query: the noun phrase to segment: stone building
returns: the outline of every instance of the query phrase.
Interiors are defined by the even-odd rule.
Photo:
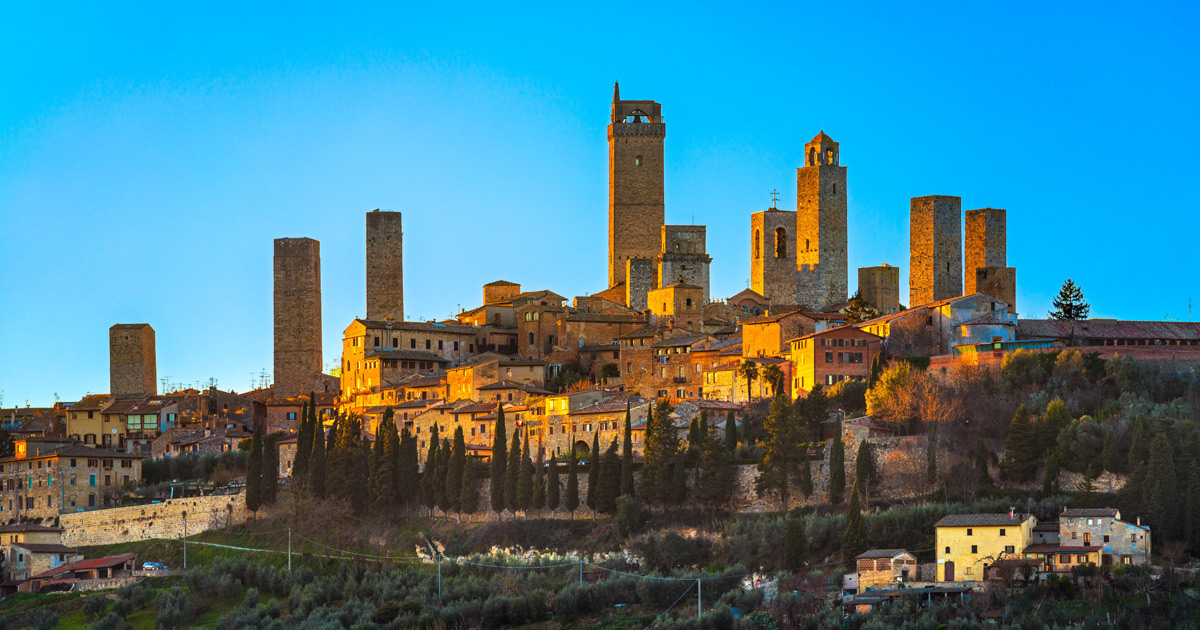
[[[651,313],[659,322],[669,322],[674,326],[691,330],[699,330],[703,322],[702,306],[703,302],[703,290],[700,286],[685,284],[678,284],[661,287],[648,293],[648,305]]]
[[[141,397],[157,393],[155,331],[150,325],[144,324],[115,324],[110,329],[110,394],[122,397]]]
[[[805,145],[805,166],[797,168],[796,251],[798,271],[797,300],[801,304],[818,311],[828,305],[843,303],[847,298],[847,169],[839,163],[839,145],[822,131]]]
[[[795,253],[795,232],[797,225],[797,213],[773,208],[751,214],[751,289],[766,299],[768,304],[799,304],[796,294],[798,275],[798,270]]]
[[[856,559],[857,584],[859,589],[888,588],[899,582],[915,581],[917,577],[917,560],[914,555],[902,549],[873,549],[858,555]]]
[[[1060,548],[1097,548],[1100,553],[1100,564],[1107,567],[1114,564],[1131,565],[1149,565],[1151,556],[1151,545],[1150,528],[1141,524],[1139,518],[1136,524],[1122,521],[1120,512],[1114,508],[1065,508],[1058,518]],[[1071,564],[1070,560],[1060,561],[1056,564]],[[1070,553],[1062,550],[1062,554]]]
[[[521,284],[515,283],[504,280],[497,280],[483,285],[483,304],[485,305],[502,303],[510,300],[521,293]]]
[[[963,295],[962,267],[961,198],[954,196],[932,195],[912,198],[910,204],[910,284],[909,306],[913,307]]]
[[[667,225],[662,227],[661,250],[655,260],[658,266],[657,287],[665,287],[677,284],[685,284],[697,286],[702,289],[701,301],[708,302],[710,294],[709,269],[712,258],[706,254],[706,226]]]
[[[446,372],[447,393],[446,398],[451,401],[462,400],[483,400],[479,394],[481,388],[501,382],[539,387],[545,384],[545,363],[537,360],[519,360],[493,355],[485,355],[467,365],[451,369]]]
[[[859,323],[854,326],[885,339],[887,356],[929,356],[947,354],[956,346],[987,342],[1005,342],[1015,340],[1017,318],[1008,312],[1006,303],[981,293],[968,296],[961,296],[922,305],[889,315],[885,315]]]
[[[0,557],[4,558],[2,576],[3,580],[13,582],[25,579],[30,575],[44,569],[31,570],[26,545],[60,546],[63,528],[25,523],[15,523],[0,526]]]
[[[627,260],[634,258],[653,259],[660,251],[661,230],[664,224],[664,152],[665,126],[661,117],[661,105],[653,101],[621,100],[618,85],[614,84],[611,120],[607,133],[609,146],[609,262],[608,285],[613,286],[625,280]]]
[[[17,439],[14,443],[14,456],[0,458],[0,519],[53,519],[63,510],[75,511],[109,504],[124,492],[120,489],[126,482],[141,480],[141,456],[78,445],[47,444]]]
[[[743,357],[755,357],[778,356],[786,354],[789,340],[815,332],[817,328],[816,321],[803,310],[795,310],[777,314],[769,315],[742,322],[742,343]]]
[[[1006,213],[1005,209],[989,208],[968,210],[965,212],[964,293],[968,295],[979,291],[976,284],[976,269],[993,267],[1006,267]]]
[[[648,307],[647,302],[647,294],[657,286],[656,281],[655,260],[648,258],[631,258],[626,260],[626,273],[624,285],[625,305],[629,308],[640,313],[645,311]]]
[[[281,238],[274,241],[274,384],[276,397],[285,398],[324,388],[318,386],[322,369],[320,242],[309,238]]]
[[[449,366],[462,364],[476,352],[476,331],[475,327],[435,322],[413,322],[386,320],[355,319],[344,332],[340,387],[344,401],[363,391],[377,391],[383,386],[414,374],[429,374],[442,371]]]
[[[376,210],[366,213],[366,318],[373,320],[404,320],[403,255],[402,213]]]
[[[1017,314],[1016,305],[1016,269],[1012,267],[983,267],[975,270],[975,290],[979,292],[1007,303],[1011,314]]]
[[[884,263],[878,266],[858,268],[858,289],[861,298],[876,309],[880,315],[884,315],[898,312],[900,308],[899,295],[899,268]]]
[[[826,390],[835,384],[846,380],[867,381],[871,363],[882,350],[882,339],[878,336],[852,326],[844,326],[814,333],[789,341],[790,354],[789,358],[792,366],[792,392],[795,397],[806,396],[817,385],[822,385]]]

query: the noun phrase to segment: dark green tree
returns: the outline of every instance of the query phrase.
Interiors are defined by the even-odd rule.
[[[836,430],[830,452],[829,493],[830,504],[837,505],[841,503],[845,489],[845,453],[840,421],[836,426]]]
[[[805,398],[799,399],[797,404],[799,417],[807,429],[810,442],[821,440],[823,424],[828,420],[828,398],[821,385],[817,383]]]
[[[1058,451],[1053,451],[1048,455],[1043,480],[1043,496],[1052,496],[1058,493],[1059,489],[1058,482],[1058,478],[1060,470]]]
[[[413,501],[419,499],[420,477],[419,466],[418,440],[405,427],[401,436],[398,457],[396,484],[397,491],[396,493],[399,503],[407,508]]]
[[[1029,414],[1024,405],[1020,405],[1017,410],[1010,424],[1008,434],[1005,440],[1005,456],[1000,468],[1002,477],[1006,480],[1021,483],[1032,480],[1036,472],[1040,452],[1034,431],[1030,423]]]
[[[843,538],[842,550],[843,560],[850,560],[867,550],[865,526],[861,512],[857,482],[852,488],[849,504],[847,510],[845,531]]]
[[[847,306],[843,312],[844,320],[846,324],[855,324],[869,320],[879,316],[877,308],[869,303],[861,297],[861,293],[857,290],[849,301]]]
[[[567,475],[568,475],[565,495],[564,500],[564,505],[571,514],[573,520],[575,510],[579,507],[579,500],[578,475],[576,457],[574,449],[571,449],[569,457]]]
[[[798,516],[787,516],[785,521],[783,558],[784,570],[795,570],[801,568],[805,562],[807,542],[803,519]]]
[[[526,433],[523,443],[521,461],[521,470],[517,485],[517,490],[518,504],[527,517],[528,511],[532,508],[534,489],[534,467],[531,459],[528,433]]]
[[[764,424],[765,437],[762,443],[764,450],[763,458],[758,467],[759,475],[756,485],[760,494],[769,492],[776,493],[785,512],[790,509],[790,485],[800,460],[799,454],[802,431],[793,408],[789,403],[786,394],[781,392],[775,396]]]
[[[463,478],[466,473],[467,459],[465,447],[465,438],[462,425],[455,428],[451,453],[448,462],[448,468],[446,478],[446,490],[449,508],[461,515],[462,507],[461,501],[463,485]]]
[[[1111,430],[1105,433],[1102,443],[1101,454],[1101,459],[1104,470],[1114,473],[1119,470],[1118,456],[1113,432]]]
[[[1149,462],[1146,470],[1145,495],[1146,511],[1157,536],[1167,540],[1177,538],[1180,532],[1179,521],[1180,496],[1174,461],[1174,448],[1171,438],[1164,432],[1157,434],[1151,444]]]
[[[733,411],[728,411],[725,426],[725,448],[731,452],[736,451],[738,442],[738,432],[736,422]]]
[[[672,479],[672,470],[676,455],[680,449],[679,439],[674,426],[670,419],[671,407],[667,402],[663,401],[656,404],[653,412],[648,419],[645,440],[642,471],[638,493],[648,503],[656,505],[665,505],[669,502]]]
[[[734,466],[733,455],[711,430],[704,439],[694,489],[695,498],[701,503],[713,508],[717,508],[729,502],[734,490],[736,470]]]
[[[699,451],[701,439],[700,434],[699,423],[697,418],[692,418],[689,423],[688,444],[688,450]]]
[[[546,480],[545,467],[543,464],[541,448],[539,449],[538,456],[535,465],[535,475],[531,510],[539,511],[545,508],[546,504]]]
[[[437,505],[437,491],[435,486],[437,475],[437,465],[439,458],[439,450],[440,442],[438,438],[438,426],[433,424],[430,431],[430,439],[420,483],[421,499],[422,504],[431,511],[429,515],[433,515],[433,510]]]
[[[369,493],[370,479],[371,440],[359,436],[356,446],[357,456],[351,460],[352,477],[348,477],[348,484],[355,486],[350,494],[352,508],[359,514],[366,514],[370,508],[370,497]]]
[[[709,434],[709,427],[706,410],[701,410],[699,418],[698,431],[698,441],[701,445]],[[698,448],[697,450],[702,450],[702,448]]]
[[[988,463],[990,458],[989,453],[981,437],[978,437],[976,443],[974,453],[975,467],[975,471],[980,482],[984,484],[990,484],[991,480]]]
[[[277,496],[279,484],[279,462],[277,441],[282,433],[273,433],[262,438],[261,479],[261,504],[269,506],[274,504]]]
[[[377,431],[373,451],[374,467],[371,473],[372,494],[371,499],[373,513],[383,515],[391,514],[399,504],[397,481],[399,457],[399,443],[393,416],[386,411]]]
[[[558,462],[556,457],[552,455],[550,459],[547,473],[546,494],[546,507],[553,513],[560,507],[560,493],[559,468]]]
[[[490,470],[490,502],[491,508],[499,517],[505,509],[505,498],[504,485],[508,462],[506,454],[506,444],[507,434],[506,430],[503,405],[498,405],[497,416],[493,434],[492,455]]]
[[[634,485],[631,416],[630,409],[630,403],[627,402],[627,410],[625,416],[621,460],[620,483],[620,495],[625,496],[633,496],[635,491]]]
[[[1068,278],[1061,287],[1059,292],[1053,301],[1053,307],[1048,316],[1053,319],[1082,321],[1087,319],[1090,311],[1090,306],[1084,297],[1082,290],[1074,283],[1072,279]]]
[[[509,455],[505,475],[504,487],[505,507],[515,514],[521,505],[517,491],[518,482],[521,474],[523,460],[521,456],[520,429],[515,426],[512,435],[509,450]]]
[[[438,449],[437,462],[433,484],[436,498],[436,505],[445,516],[451,508],[447,479],[450,471],[450,462],[453,451],[452,445],[449,439],[443,439]]]
[[[464,461],[464,466],[462,478],[462,486],[460,492],[458,503],[461,513],[469,514],[473,514],[479,510],[479,498],[477,478],[477,462],[472,458],[466,458]]]
[[[292,478],[297,488],[305,488],[308,471],[309,463],[312,452],[313,438],[315,434],[315,417],[313,403],[313,394],[310,394],[309,401],[305,402],[302,408],[301,419],[297,436],[297,448],[292,468]]]
[[[600,464],[600,473],[598,481],[596,507],[599,512],[611,515],[616,513],[621,480],[621,457],[618,452],[619,446],[617,441],[614,437],[603,456],[603,460]]]
[[[1189,472],[1184,509],[1184,539],[1194,554],[1200,550],[1200,465],[1193,464]]]
[[[262,422],[257,422],[252,436],[250,446],[250,451],[247,461],[246,484],[245,500],[247,509],[255,513],[262,504],[262,479],[263,457],[263,445]]]
[[[688,493],[685,452],[680,449],[677,454],[672,470],[672,478],[669,501],[673,505],[678,506],[686,502]]]
[[[599,451],[598,432],[594,432],[592,444],[590,449],[588,475],[588,490],[586,498],[586,506],[593,511],[593,519],[595,518],[598,507],[598,502],[599,494],[598,490],[599,483],[601,455]]]
[[[869,489],[878,476],[878,466],[873,446],[865,439],[859,442],[859,448],[856,455],[856,469],[855,486],[861,496],[861,503],[865,506],[869,506]]]
[[[312,443],[312,452],[308,462],[307,489],[312,496],[319,499],[324,498],[326,494],[325,489],[327,473],[326,442],[323,424],[319,422],[315,422],[313,427],[314,431]]]
[[[809,448],[807,443],[801,444],[800,451],[801,462],[799,469],[799,484],[802,495],[806,498],[810,497],[813,492],[813,482],[811,466],[811,460],[809,456]]]
[[[1128,470],[1133,471],[1140,464],[1145,463],[1148,449],[1148,440],[1146,436],[1146,429],[1144,423],[1141,418],[1135,418],[1132,427],[1132,433],[1129,452],[1128,453],[1127,464]]]
[[[1145,498],[1147,472],[1145,462],[1139,462],[1130,475],[1126,483],[1118,493],[1122,513],[1137,514],[1143,513],[1148,507],[1148,503]]]
[[[868,389],[874,388],[883,372],[884,364],[883,358],[881,353],[879,353],[872,359],[867,382]]]

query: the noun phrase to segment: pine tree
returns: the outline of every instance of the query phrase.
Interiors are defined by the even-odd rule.
[[[809,456],[809,449],[807,443],[801,445],[800,452],[801,460],[799,476],[799,484],[802,495],[807,499],[813,494],[813,482],[811,466],[811,460]]]
[[[473,458],[465,458],[462,479],[462,484],[458,502],[460,513],[473,514],[479,510],[479,504],[478,485],[476,477],[477,464]]]
[[[842,547],[843,560],[849,560],[854,558],[865,551],[867,547],[866,540],[866,535],[863,518],[861,512],[857,482],[851,489],[850,501],[847,510],[846,523]]]
[[[437,504],[437,492],[435,486],[435,481],[437,477],[437,465],[439,458],[439,450],[438,427],[435,423],[431,428],[429,445],[426,456],[424,469],[421,475],[420,487],[422,504],[429,509],[431,517]]]
[[[315,429],[313,419],[311,418],[314,399],[310,393],[310,399],[304,403],[302,408],[301,419],[297,436],[297,448],[292,467],[292,478],[296,488],[304,489],[306,483],[309,461],[312,451],[312,445]]]
[[[1118,472],[1118,459],[1114,437],[1112,431],[1105,433],[1102,443],[1101,458],[1104,469],[1112,473]]]
[[[1176,538],[1180,530],[1178,526],[1179,502],[1180,498],[1173,455],[1174,450],[1172,442],[1166,433],[1160,433],[1152,440],[1149,462],[1146,470],[1145,495],[1146,511],[1156,534],[1167,540]]]
[[[725,448],[731,452],[737,451],[738,435],[736,422],[733,411],[729,411],[727,415],[725,426]]]
[[[1057,451],[1052,451],[1047,457],[1047,461],[1043,481],[1043,496],[1049,497],[1057,494],[1059,490],[1058,479],[1060,468]]]
[[[279,463],[277,442],[279,434],[272,434],[264,437],[262,441],[261,480],[261,505],[274,505],[277,495],[279,482]]]
[[[505,508],[505,500],[504,483],[507,467],[506,444],[507,434],[506,430],[503,405],[498,405],[497,418],[494,428],[493,436],[492,455],[490,470],[490,504],[492,509],[498,516],[502,514]]]
[[[804,565],[807,543],[802,517],[792,516],[787,516],[785,520],[783,560],[785,570],[795,570],[800,568]]]
[[[616,513],[617,505],[617,499],[620,490],[621,474],[621,458],[618,452],[618,441],[614,438],[606,451],[600,464],[600,473],[598,483],[598,493],[596,509],[600,512],[611,515]]]
[[[406,507],[412,503],[414,499],[419,499],[420,482],[418,445],[416,437],[405,427],[401,436],[398,457],[396,485],[398,502]]]
[[[443,439],[438,448],[436,474],[433,482],[437,506],[445,516],[450,511],[451,507],[447,481],[450,470],[450,462],[453,451],[452,445],[449,439]]]
[[[598,432],[594,432],[590,454],[588,474],[588,490],[586,498],[586,506],[593,511],[593,519],[595,518],[597,509],[599,494],[598,490],[601,459],[601,455],[599,451]]]
[[[461,425],[456,427],[454,434],[453,442],[446,479],[447,496],[450,509],[461,514],[462,510],[461,500],[463,484],[463,477],[466,472],[466,457],[464,432]]]
[[[860,442],[856,458],[856,468],[855,487],[859,488],[862,504],[869,507],[869,487],[876,480],[878,469],[873,446],[865,439]]]
[[[785,394],[781,392],[775,396],[764,424],[765,437],[763,441],[764,452],[762,460],[758,467],[759,476],[756,484],[760,493],[769,491],[777,493],[784,511],[790,510],[790,483],[799,461],[799,447],[802,432],[795,413]]]
[[[1029,415],[1024,405],[1020,405],[1017,410],[1011,423],[1005,441],[1005,457],[1001,465],[1001,476],[1007,480],[1017,482],[1028,482],[1035,476],[1038,460],[1038,450]]]
[[[823,425],[828,419],[828,398],[821,384],[816,384],[806,397],[797,401],[797,409],[799,418],[807,429],[810,440],[820,440],[822,433]]]
[[[547,473],[546,496],[546,505],[551,513],[556,512],[560,505],[560,484],[557,458],[552,455],[549,463],[549,467]]]
[[[520,503],[517,488],[521,472],[522,460],[520,448],[519,427],[515,426],[511,439],[504,483],[504,501],[506,508],[515,514],[520,507]]]
[[[325,491],[327,471],[326,460],[326,441],[323,424],[319,422],[314,422],[313,429],[312,452],[308,462],[307,489],[312,496],[319,499],[323,499],[326,493]]]
[[[829,490],[829,499],[831,504],[836,505],[840,504],[845,490],[845,453],[840,421],[836,426],[836,431],[830,453]]]
[[[979,437],[976,442],[974,454],[975,464],[975,471],[980,482],[986,484],[991,484],[991,478],[988,464],[989,460],[989,453],[981,437]]]
[[[262,484],[263,446],[262,425],[260,421],[256,426],[251,439],[249,455],[247,461],[245,502],[248,509],[255,514],[262,504]]]
[[[579,505],[578,473],[575,454],[573,448],[570,453],[570,457],[568,461],[568,476],[565,496],[564,501],[564,505],[571,514],[572,520],[575,512]]]
[[[938,480],[938,476],[937,457],[938,453],[937,440],[937,434],[931,424],[927,437],[926,462],[926,468],[925,479],[926,483],[931,490],[937,487]]]
[[[625,417],[621,462],[620,479],[620,496],[633,496],[635,491],[634,486],[632,438],[630,403],[627,401],[627,409]]]
[[[518,504],[527,517],[529,509],[532,507],[534,490],[533,485],[534,468],[530,456],[530,450],[528,434],[526,434],[523,443],[520,474],[517,487]]]
[[[1083,321],[1087,319],[1090,311],[1090,306],[1084,297],[1082,290],[1074,283],[1072,279],[1068,278],[1053,301],[1053,310],[1048,314],[1051,319]]]
[[[698,467],[697,479],[694,484],[694,495],[699,502],[714,508],[727,504],[733,493],[736,471],[734,467],[733,456],[711,431],[704,440]]]
[[[648,419],[645,438],[642,473],[639,483],[638,492],[648,504],[664,505],[669,502],[672,479],[672,468],[677,453],[680,449],[678,436],[670,418],[671,406],[663,400],[655,406],[653,413]]]
[[[685,454],[681,449],[677,454],[675,462],[672,469],[672,481],[670,491],[670,504],[678,506],[686,502],[688,493]]]

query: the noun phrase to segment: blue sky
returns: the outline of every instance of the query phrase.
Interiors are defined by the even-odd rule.
[[[158,375],[185,384],[216,378],[223,389],[246,390],[252,373],[272,366],[271,239],[304,235],[321,240],[325,362],[336,364],[343,328],[364,310],[364,212],[377,207],[405,212],[406,310],[411,318],[443,318],[480,302],[482,284],[501,278],[571,296],[603,290],[606,277],[607,125],[613,81],[620,79],[625,98],[659,100],[667,124],[666,221],[707,225],[714,297],[736,294],[749,276],[749,213],[766,208],[773,187],[781,192],[780,207],[795,208],[795,173],[805,143],[822,128],[841,144],[841,162],[849,168],[849,267],[898,264],[907,287],[908,198],[928,194],[960,195],[965,208],[1007,208],[1009,264],[1018,268],[1018,311],[1041,317],[1066,276],[1080,283],[1097,317],[1188,319],[1188,298],[1200,299],[1194,254],[1198,91],[1197,8],[1184,4],[895,4],[782,3],[750,6],[658,3],[624,5],[567,3],[338,8],[290,3],[272,9],[227,5],[2,5],[0,13],[0,382],[4,405],[70,400],[108,388],[107,328],[117,322],[150,322],[157,331]]]

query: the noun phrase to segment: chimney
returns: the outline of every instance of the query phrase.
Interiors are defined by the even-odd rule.
[[[1136,523],[1140,528],[1140,516],[1139,516],[1137,517],[1136,518]]]
[[[1014,514],[1015,509],[1014,507],[1010,507],[1009,517],[1011,518],[1015,518],[1015,512]]]

